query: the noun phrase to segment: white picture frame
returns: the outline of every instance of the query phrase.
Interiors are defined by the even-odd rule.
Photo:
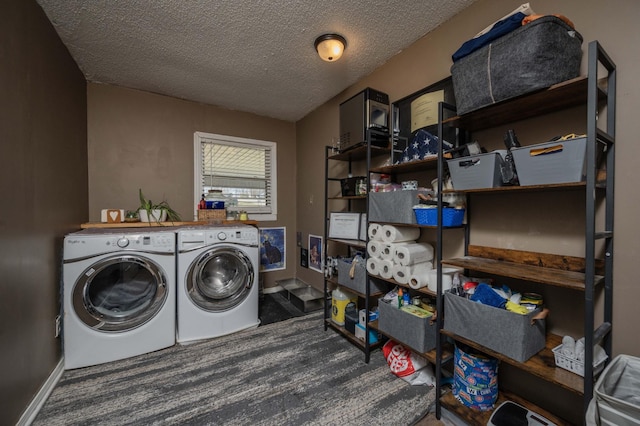
[[[308,268],[314,270],[318,272],[323,273],[323,237],[309,234],[308,239]]]
[[[330,212],[329,235],[328,233],[329,238],[359,240],[359,234],[361,217],[361,213],[347,212]]]

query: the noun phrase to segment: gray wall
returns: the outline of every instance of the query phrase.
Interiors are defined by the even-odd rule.
[[[62,237],[88,218],[86,122],[86,84],[83,76],[39,6],[32,0],[10,0],[2,2],[0,17],[0,129],[0,242],[0,378],[0,424],[15,424],[25,408],[58,363],[61,355],[60,339],[54,339],[54,320],[59,311],[59,289]]]

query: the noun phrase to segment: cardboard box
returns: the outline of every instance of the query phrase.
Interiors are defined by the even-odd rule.
[[[400,190],[402,191],[384,192],[371,192],[369,195],[369,221],[376,222],[386,222],[406,224],[417,224],[413,208],[413,206],[419,203],[417,196],[422,191],[416,190]]]
[[[412,314],[403,311],[379,299],[378,307],[379,311],[378,325],[378,329],[386,335],[416,351],[420,353],[425,353],[435,348],[437,332],[435,322],[432,323],[432,317],[421,318]]]
[[[364,295],[366,292],[366,282],[369,281],[369,294],[377,293],[386,291],[386,286],[384,283],[374,280],[368,279],[366,269],[364,262],[358,262],[354,271],[354,277],[350,279],[350,271],[353,264],[339,258],[337,267],[338,273],[338,283],[340,285]]]
[[[541,311],[538,309],[526,315],[521,315],[502,309],[472,301],[448,292],[444,294],[445,309],[444,329],[457,335],[473,341],[494,351],[520,362],[524,362],[543,349],[546,343],[545,336],[546,326],[545,319],[532,321],[534,317]]]

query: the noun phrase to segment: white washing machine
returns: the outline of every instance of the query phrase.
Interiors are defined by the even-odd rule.
[[[258,284],[259,241],[257,228],[251,226],[221,226],[214,227],[202,227],[177,230],[177,268],[178,272],[177,319],[177,343],[185,343],[225,335],[259,325],[258,306],[259,293]]]
[[[64,238],[63,289],[63,345],[65,370],[99,364],[151,352],[175,345],[176,285],[175,230],[147,230],[139,228],[129,230],[121,228],[117,230],[89,229],[68,235]]]

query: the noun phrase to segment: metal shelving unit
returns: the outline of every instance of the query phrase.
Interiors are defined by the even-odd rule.
[[[585,182],[573,184],[543,185],[483,189],[465,191],[470,199],[487,193],[507,196],[512,193],[534,191],[583,191],[585,196],[585,245],[584,258],[521,252],[472,246],[465,242],[465,256],[455,259],[442,259],[441,246],[437,251],[439,263],[500,276],[565,288],[582,293],[584,301],[583,327],[585,339],[585,349],[601,342],[607,354],[611,354],[612,345],[614,200],[616,66],[596,40],[589,44],[588,76],[561,83],[544,90],[493,105],[460,117],[444,119],[444,110],[456,111],[454,106],[441,104],[439,131],[445,126],[462,126],[471,131],[492,127],[530,117],[586,104],[587,142]],[[442,394],[442,343],[444,336],[471,346],[540,378],[548,383],[573,392],[582,397],[584,414],[593,395],[593,351],[585,351],[584,366],[584,378],[555,366],[551,349],[561,343],[561,337],[548,334],[546,348],[525,363],[517,362],[464,338],[442,331],[436,351],[436,387],[437,391],[436,414],[439,419],[444,406],[472,424],[485,424],[489,414],[479,416],[456,401],[450,393]],[[595,327],[595,295],[600,289],[603,293],[603,322]],[[597,157],[599,143],[605,145],[606,178],[599,179]],[[510,394],[507,399],[512,399],[562,424],[564,421],[516,396]],[[603,229],[598,229],[596,222],[597,194],[605,198]],[[443,313],[442,282],[438,279],[438,311]],[[596,244],[599,240],[603,242],[604,260],[596,259]],[[542,258],[543,265],[529,264],[521,259],[528,257]],[[468,199],[467,212],[468,224],[473,224],[471,205]],[[444,166],[441,152],[438,158],[439,177]],[[446,322],[445,312],[439,318],[438,328],[442,330],[442,316]],[[598,120],[605,118],[604,128],[599,127]],[[599,78],[599,70],[605,70],[607,76]],[[601,108],[606,109],[606,114],[601,114]]]

